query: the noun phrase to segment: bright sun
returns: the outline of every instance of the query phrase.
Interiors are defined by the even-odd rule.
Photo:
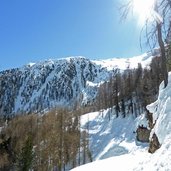
[[[148,19],[152,19],[152,14],[155,1],[156,0],[133,0],[133,8],[134,14],[135,12],[137,16],[138,14],[139,22],[140,24],[144,24],[147,18]]]

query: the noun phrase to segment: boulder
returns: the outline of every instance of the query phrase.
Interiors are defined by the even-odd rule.
[[[139,126],[136,131],[137,135],[138,136],[136,136],[138,141],[143,142],[149,142],[150,132],[150,130],[149,130],[145,127],[142,126],[144,125],[140,126]]]

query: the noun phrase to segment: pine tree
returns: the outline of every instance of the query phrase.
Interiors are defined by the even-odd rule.
[[[25,144],[22,149],[19,159],[19,167],[18,169],[22,171],[29,171],[29,168],[30,170],[33,162],[34,155],[33,150],[33,144],[32,140],[33,142],[31,135],[29,135],[25,143]]]

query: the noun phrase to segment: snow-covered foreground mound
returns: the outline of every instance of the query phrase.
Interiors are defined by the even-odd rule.
[[[98,114],[99,113],[94,113],[88,114],[83,116],[82,121],[82,125],[86,125],[85,117],[89,116],[90,140],[90,146],[93,153],[93,157],[96,161],[76,168],[71,171],[105,171],[103,170],[111,171],[115,170],[122,171],[171,171],[171,72],[169,75],[169,83],[167,87],[163,90],[163,84],[161,84],[160,89],[158,100],[152,104],[147,107],[153,114],[156,120],[156,124],[152,133],[155,132],[158,137],[162,147],[153,154],[147,153],[147,146],[140,144],[135,141],[135,134],[132,132],[135,131],[136,125],[140,123],[143,119],[139,117],[135,121],[132,116],[125,118],[113,118],[109,121],[107,121],[108,116],[108,112],[105,113],[102,120]],[[103,160],[97,160],[99,159],[105,159]]]

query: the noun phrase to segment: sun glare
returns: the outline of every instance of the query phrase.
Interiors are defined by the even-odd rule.
[[[155,0],[133,0],[133,10],[136,15],[138,15],[139,20],[139,24],[144,24],[146,20],[146,19],[150,19],[148,20],[152,19],[152,14]]]

